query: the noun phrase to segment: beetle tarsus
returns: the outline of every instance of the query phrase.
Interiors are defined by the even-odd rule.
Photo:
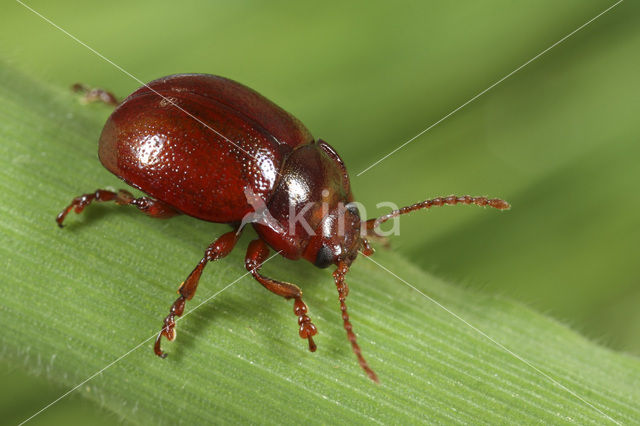
[[[63,227],[63,222],[68,214],[73,210],[77,214],[81,213],[85,207],[94,201],[109,201],[116,200],[120,194],[115,192],[101,189],[98,189],[92,193],[88,193],[74,198],[70,204],[58,214],[56,221],[59,227]],[[132,195],[126,191],[121,190],[121,192],[128,194],[132,197]]]
[[[167,357],[166,353],[162,351],[161,346],[161,341],[164,331],[164,329],[159,332],[157,337],[156,338],[154,346],[154,351],[157,356],[163,359]]]
[[[57,215],[56,220],[59,227],[63,228],[63,223],[67,215],[73,210],[75,213],[80,214],[87,206],[93,202],[100,202],[113,201],[119,205],[132,205],[136,207],[144,213],[152,217],[159,218],[168,218],[180,214],[174,209],[163,202],[152,198],[146,197],[135,198],[130,192],[121,189],[116,192],[102,189],[98,189],[92,193],[84,194],[73,199],[71,203]]]
[[[196,292],[200,277],[204,268],[208,262],[222,258],[229,254],[235,245],[239,237],[239,233],[234,230],[224,234],[214,241],[206,250],[204,256],[185,280],[180,285],[178,289],[179,296],[171,306],[170,312],[164,320],[163,326],[156,339],[154,347],[154,353],[164,359],[167,355],[161,349],[161,341],[163,336],[170,341],[174,341],[177,335],[176,326],[176,317],[181,317],[185,308],[186,301],[192,299]]]
[[[116,106],[120,103],[114,94],[103,89],[97,88],[92,88],[84,84],[80,83],[76,83],[71,86],[71,90],[75,92],[83,95],[81,99],[82,103],[86,103],[101,102],[111,106]]]
[[[310,317],[307,315],[308,309],[302,298],[302,292],[296,285],[272,279],[259,274],[259,270],[267,258],[269,253],[269,248],[262,239],[258,239],[251,242],[248,247],[245,262],[245,267],[259,283],[263,285],[268,290],[286,299],[294,299],[293,313],[298,316],[299,332],[300,338],[308,339],[309,349],[312,353],[318,348],[312,338],[318,332],[316,327],[311,321]]]
[[[164,359],[167,355],[161,348],[161,341],[163,336],[167,338],[167,340],[171,341],[175,340],[177,334],[175,329],[176,323],[175,316],[180,317],[184,310],[186,298],[180,295],[173,304],[170,310],[170,314],[165,317],[163,326],[156,339],[154,349],[155,354]]]
[[[314,352],[316,351],[317,347],[311,336],[317,335],[317,329],[310,319],[306,314],[308,312],[308,308],[301,298],[296,298],[294,304],[294,314],[298,316],[298,323],[300,326],[299,333],[300,337],[308,339],[309,351]]]
[[[59,228],[64,228],[64,224],[63,223],[64,219],[66,216],[66,212],[64,211],[60,213],[59,213],[57,217],[56,218],[56,222]]]

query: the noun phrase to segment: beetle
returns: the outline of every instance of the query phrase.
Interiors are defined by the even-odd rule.
[[[205,74],[176,74],[155,80],[141,87],[121,102],[108,92],[74,84],[74,90],[87,91],[88,100],[96,99],[117,106],[106,122],[99,139],[98,156],[104,167],[127,183],[148,195],[136,198],[126,190],[112,191],[101,189],[77,197],[55,218],[60,228],[69,212],[81,213],[89,203],[112,201],[119,205],[131,205],[154,218],[169,218],[180,213],[211,222],[228,224],[233,228],[209,245],[202,258],[178,289],[179,296],[172,305],[154,344],[154,353],[163,358],[167,355],[161,348],[161,339],[175,340],[175,319],[183,314],[186,302],[194,297],[201,275],[207,263],[227,256],[235,246],[245,225],[250,222],[259,237],[249,243],[244,265],[254,278],[268,290],[286,299],[293,299],[293,311],[298,320],[300,338],[307,339],[310,352],[317,350],[313,337],[317,332],[298,286],[261,275],[260,269],[272,248],[290,260],[304,259],[321,268],[336,265],[333,277],[338,293],[344,327],[349,341],[361,367],[371,379],[377,382],[378,378],[363,356],[353,331],[346,305],[348,287],[345,276],[359,253],[369,257],[374,252],[368,241],[384,221],[416,210],[461,203],[507,209],[510,204],[500,199],[465,196],[438,197],[396,210],[375,219],[362,220],[354,204],[348,172],[338,153],[327,143],[314,137],[299,120],[252,89],[226,78]]]

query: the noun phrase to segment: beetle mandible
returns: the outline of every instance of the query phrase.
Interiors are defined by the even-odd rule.
[[[232,80],[207,74],[179,74],[157,79],[135,91],[120,103],[109,92],[93,89],[86,94],[88,99],[96,99],[117,106],[103,128],[99,142],[99,159],[107,169],[130,185],[141,190],[149,196],[136,198],[126,190],[112,191],[100,189],[75,198],[55,219],[61,228],[69,211],[79,213],[93,201],[112,201],[120,205],[132,205],[152,217],[165,218],[183,213],[206,221],[229,224],[233,229],[219,237],[207,248],[203,257],[179,288],[179,296],[173,304],[154,345],[155,354],[166,357],[160,346],[163,335],[170,341],[176,338],[175,320],[183,314],[186,302],[194,297],[203,269],[208,262],[223,258],[233,250],[248,216],[258,236],[248,246],[244,266],[259,283],[275,294],[294,301],[293,310],[298,319],[300,337],[308,340],[309,351],[317,350],[313,338],[318,332],[310,317],[298,286],[261,275],[260,269],[272,248],[290,260],[305,259],[322,269],[335,264],[333,276],[338,293],[344,328],[360,365],[371,379],[378,382],[377,376],[363,357],[351,325],[346,305],[348,287],[345,276],[359,252],[368,257],[374,253],[366,237],[375,237],[377,227],[387,220],[416,210],[459,203],[507,209],[510,204],[500,199],[464,196],[439,197],[396,210],[376,219],[362,220],[353,202],[348,172],[337,152],[320,138],[316,140],[300,121],[255,91]],[[257,205],[264,206],[268,214],[265,220],[256,209]],[[85,86],[75,85],[74,90],[86,90]]]

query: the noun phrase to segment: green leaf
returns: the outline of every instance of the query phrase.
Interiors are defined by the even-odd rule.
[[[55,214],[75,196],[104,186],[121,187],[122,183],[100,166],[96,156],[96,140],[109,109],[101,106],[81,106],[69,92],[40,84],[2,64],[0,94],[0,229],[3,291],[0,309],[2,360],[71,388],[104,367],[110,366],[76,390],[129,421],[143,423],[277,422],[282,423],[417,423],[421,422],[510,423],[639,423],[640,360],[595,345],[559,323],[511,301],[452,286],[420,270],[391,251],[379,249],[373,259],[424,293],[425,297],[372,262],[361,257],[350,271],[348,306],[365,356],[382,381],[374,385],[359,368],[342,329],[336,292],[329,273],[300,262],[275,259],[264,266],[267,275],[300,284],[319,332],[317,353],[309,353],[299,337],[291,305],[247,277],[221,291],[244,275],[243,256],[250,234],[229,257],[206,268],[198,293],[187,309],[209,300],[178,323],[178,340],[164,345],[170,356],[163,361],[152,354],[151,340],[128,352],[155,334],[175,297],[175,290],[200,258],[205,247],[226,228],[184,217],[161,221],[146,217],[133,210],[112,205],[93,205],[80,216],[71,215],[64,230],[54,225]]]

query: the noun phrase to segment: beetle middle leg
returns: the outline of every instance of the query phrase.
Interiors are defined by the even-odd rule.
[[[258,239],[251,242],[248,247],[245,262],[246,269],[250,271],[253,277],[268,290],[287,299],[294,299],[294,305],[293,310],[295,315],[298,316],[299,332],[299,337],[308,339],[309,349],[312,353],[318,348],[312,338],[318,331],[307,314],[308,310],[306,305],[302,300],[302,291],[295,285],[285,282],[279,281],[263,276],[258,272],[264,262],[267,258],[269,253],[269,248],[263,240]]]
[[[226,233],[221,236],[210,245],[206,250],[204,256],[187,278],[181,285],[178,290],[179,296],[171,306],[169,315],[165,318],[163,326],[156,339],[154,347],[154,353],[164,359],[167,355],[162,351],[160,343],[163,336],[171,341],[175,339],[176,335],[175,324],[176,323],[175,316],[179,317],[183,314],[186,301],[191,300],[196,292],[200,277],[205,267],[208,262],[220,259],[228,255],[235,246],[239,237],[239,233],[235,230]]]
[[[86,206],[95,201],[97,202],[112,201],[119,205],[133,205],[147,215],[158,218],[169,218],[180,213],[162,201],[147,197],[134,198],[132,194],[124,189],[117,192],[99,189],[92,193],[84,194],[73,199],[71,203],[64,210],[58,214],[56,221],[59,227],[63,227],[63,222],[68,214],[73,210],[78,214],[82,212]]]

